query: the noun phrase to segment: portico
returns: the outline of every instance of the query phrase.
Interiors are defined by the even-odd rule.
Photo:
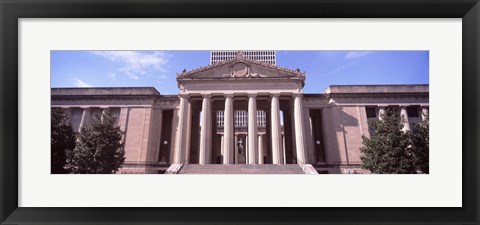
[[[288,121],[289,124],[299,124],[300,126],[291,127],[296,131],[294,137],[291,132],[285,132],[285,122],[291,119],[279,115],[301,113],[301,94],[281,94],[252,93],[248,94],[243,93],[235,94],[224,95],[226,96],[208,94],[198,95],[191,95],[195,97],[181,97],[186,102],[180,103],[179,116],[179,129],[177,133],[177,143],[175,151],[175,163],[222,164],[290,164],[296,162],[300,163],[305,162],[304,143],[302,115],[294,117],[294,121]],[[188,140],[187,132],[188,122],[193,121],[195,117],[200,117],[200,126],[195,130],[190,130],[192,134]],[[199,135],[198,146],[198,162],[195,158],[186,159],[187,155],[196,156],[197,154],[190,151],[195,151],[196,142],[195,135]],[[193,105],[201,103],[201,107],[197,110],[187,110],[188,105]],[[296,98],[298,102],[297,109],[283,107],[295,102]],[[292,146],[292,138],[297,145]],[[271,140],[267,144],[264,139]],[[287,109],[289,113],[282,113]],[[293,155],[293,149],[297,149]],[[285,139],[289,140],[287,144]],[[285,146],[289,147],[287,151]]]
[[[195,149],[186,147],[197,145],[186,137],[188,123],[195,117],[200,117],[200,126],[198,131],[192,130],[192,136],[199,135],[198,164],[279,164],[306,163],[305,156],[302,97],[305,74],[299,71],[295,71],[248,59],[239,54],[236,58],[214,64],[195,70],[176,74],[181,98],[179,111],[179,122],[177,134],[177,147],[175,151],[175,163],[197,163],[196,159],[187,160],[184,155],[196,155]],[[187,110],[189,104],[200,105],[201,101],[201,106],[196,110]],[[288,118],[284,115],[295,115]]]

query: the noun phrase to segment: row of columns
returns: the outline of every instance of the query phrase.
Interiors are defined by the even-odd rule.
[[[97,108],[101,109],[101,115],[102,113],[101,119],[103,119],[103,114],[106,112],[104,111],[110,108],[107,106],[103,106],[101,107],[79,107],[82,109],[82,113],[79,124],[77,132],[80,132],[82,128],[90,123],[92,119],[92,108]],[[70,114],[71,114],[71,112],[67,112]],[[70,117],[72,116],[70,115],[69,115]],[[120,119],[119,117],[118,119]]]
[[[264,154],[263,141],[263,136],[258,136],[257,117],[257,109],[256,94],[248,94],[248,116],[247,161],[248,164],[264,164],[263,156]],[[233,94],[225,95],[224,124],[224,133],[221,143],[221,147],[223,155],[223,164],[230,164],[237,163],[234,158],[234,154],[237,149],[234,140],[235,136],[234,125]],[[199,164],[209,164],[211,159],[212,143],[210,135],[212,130],[212,117],[211,94],[206,94],[202,96],[202,115],[200,135]],[[273,164],[284,164],[284,153],[283,138],[281,134],[279,94],[271,94],[271,126],[272,160]],[[179,129],[175,152],[174,163],[184,163],[184,159],[183,155],[186,151],[185,147],[188,140],[186,134],[189,132],[187,123],[188,119],[187,113],[188,103],[188,96],[180,95],[180,101],[179,120],[178,125]],[[294,110],[295,138],[297,153],[297,161],[300,165],[306,163],[305,147],[303,121],[302,98],[302,94],[294,94]]]
[[[411,130],[407,109],[408,106],[400,106],[400,117],[404,119],[404,126],[402,130],[403,131],[409,131]],[[387,106],[380,106],[379,108],[378,119],[381,120],[382,120],[382,116],[385,112],[385,110]],[[421,110],[422,115],[421,116],[423,121],[425,118],[425,114],[426,116],[429,112],[428,111],[428,107],[422,107],[422,112]]]

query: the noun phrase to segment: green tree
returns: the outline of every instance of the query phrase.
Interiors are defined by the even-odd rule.
[[[64,168],[66,161],[66,152],[75,149],[75,134],[69,121],[69,117],[66,113],[64,109],[60,108],[52,108],[51,115],[51,174],[60,174],[68,172]]]
[[[411,135],[412,149],[415,156],[415,164],[418,171],[424,173],[429,173],[429,115],[424,113],[424,119],[420,122],[414,125],[413,133]]]
[[[116,173],[123,163],[125,159],[124,145],[122,140],[123,134],[119,127],[115,125],[116,117],[112,115],[110,111],[106,110],[102,115],[95,115],[91,125],[82,128],[79,134],[76,147],[67,157],[71,173],[90,174],[105,174]]]
[[[385,174],[407,174],[416,173],[416,160],[412,150],[409,132],[402,132],[403,120],[398,117],[393,109],[387,109],[383,115],[381,115],[382,119],[383,120],[375,121],[370,124],[372,132],[370,138],[363,136],[363,145],[360,150],[364,154],[361,156],[362,164],[362,168],[370,170],[372,173]]]

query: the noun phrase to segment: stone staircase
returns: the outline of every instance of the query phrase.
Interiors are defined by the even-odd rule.
[[[169,174],[318,174],[310,164],[299,165],[297,164],[286,164],[282,165],[266,164],[249,165],[241,164],[230,165],[214,164],[203,165],[197,164],[172,164],[171,169],[167,170]]]

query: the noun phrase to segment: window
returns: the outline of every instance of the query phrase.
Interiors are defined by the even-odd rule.
[[[418,118],[419,116],[418,110],[417,107],[413,106],[409,106],[411,107],[407,107],[407,113],[408,117]]]
[[[223,127],[224,125],[224,111],[217,111],[217,127]]]
[[[266,125],[266,112],[264,111],[257,111],[257,126],[260,127],[265,127]]]
[[[235,121],[235,126],[238,127],[246,127],[247,125],[248,120],[247,115],[247,111],[235,111],[234,115]]]
[[[374,107],[366,107],[366,110],[367,118],[376,118],[376,108]]]

